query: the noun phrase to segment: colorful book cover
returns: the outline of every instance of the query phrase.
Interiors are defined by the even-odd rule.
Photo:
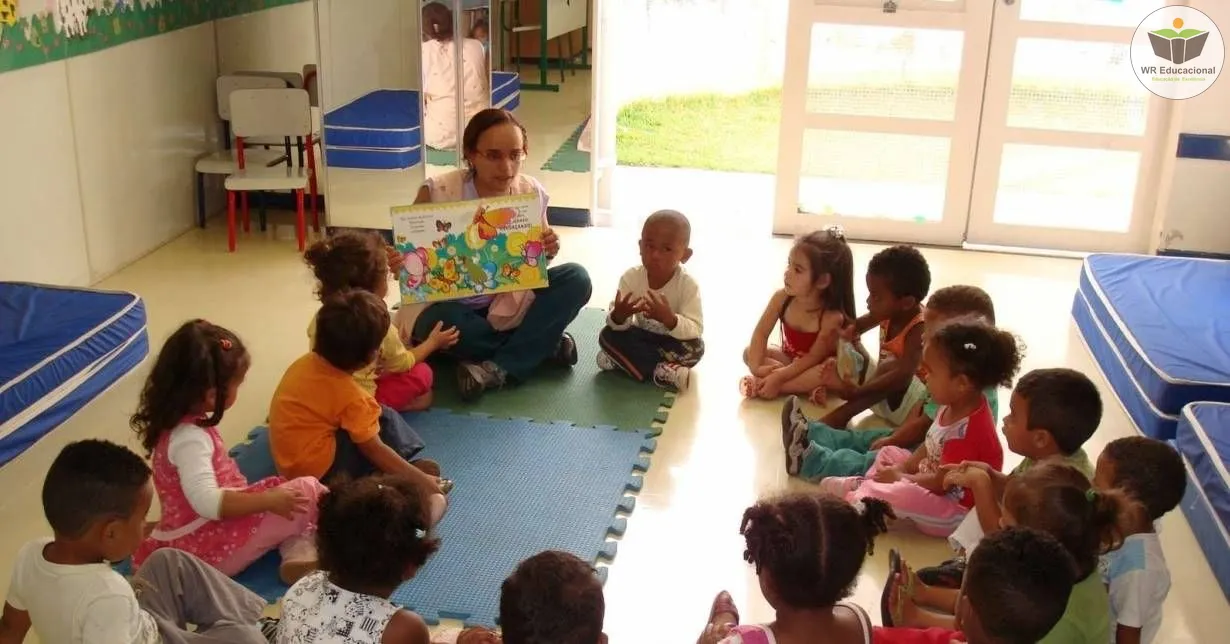
[[[399,281],[402,302],[408,304],[452,300],[476,296],[540,288],[548,285],[546,259],[542,241],[544,227],[542,203],[536,193],[460,202],[423,204],[391,208],[394,244],[402,259]]]

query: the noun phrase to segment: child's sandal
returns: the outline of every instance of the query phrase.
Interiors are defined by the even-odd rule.
[[[739,381],[738,386],[740,394],[747,398],[754,398],[756,395],[757,384],[756,379],[752,376],[744,376]]]
[[[715,597],[712,603],[708,623],[713,625],[718,615],[727,614],[733,616],[735,625],[740,624],[740,617],[731,597],[727,591],[721,591]]]
[[[896,624],[893,618],[892,598],[897,586],[901,584],[901,560],[899,552],[895,548],[888,551],[889,567],[888,576],[882,591],[880,605],[882,622],[885,627],[892,627]]]

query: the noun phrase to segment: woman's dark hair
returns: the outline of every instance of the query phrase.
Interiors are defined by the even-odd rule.
[[[439,540],[427,536],[426,509],[421,492],[403,476],[383,474],[336,482],[320,500],[317,533],[316,537],[321,569],[329,571],[331,581],[347,590],[358,591],[375,588],[391,588],[400,584],[411,567],[421,567],[439,547]]]
[[[1099,555],[1116,549],[1122,545],[1124,537],[1145,513],[1143,507],[1118,490],[1095,491],[1089,479],[1076,468],[1060,463],[1039,463],[1026,471],[1009,478],[1004,497],[1004,508],[1015,520],[1017,525],[1045,532],[1059,541],[1075,560],[1080,581],[1096,570]]]
[[[218,425],[224,415],[230,383],[250,365],[250,357],[241,340],[229,330],[200,319],[184,323],[166,340],[144,385],[137,410],[130,418],[130,425],[138,435],[147,453],[152,454],[162,436],[183,422],[186,417],[207,412],[195,421],[209,428]],[[214,394],[213,410],[200,409],[210,392]]]
[[[317,296],[323,299],[342,290],[359,289],[374,292],[389,276],[388,257],[380,235],[346,231],[314,243],[304,254],[305,261],[311,268],[318,283]]]
[[[798,493],[759,502],[745,511],[741,526],[746,545],[744,559],[755,566],[758,575],[767,575],[772,592],[782,603],[795,608],[828,608],[849,596],[867,554],[873,553],[875,537],[887,530],[887,520],[894,517],[891,507],[883,501],[867,497],[860,502],[861,510],[834,496]]]
[[[824,274],[830,275],[830,283],[824,294],[824,310],[828,311],[832,310],[841,311],[850,322],[857,318],[854,295],[852,253],[845,239],[844,233],[837,227],[831,227],[826,229],[815,231],[797,239],[793,248],[807,257],[811,270],[811,278],[813,286]]]
[[[478,153],[478,142],[483,133],[494,127],[505,124],[512,124],[520,130],[523,143],[523,150],[528,151],[528,135],[524,126],[512,112],[498,108],[488,108],[480,111],[471,118],[464,129],[462,139],[463,151],[466,155]]]
[[[447,6],[439,2],[431,2],[422,6],[422,27],[424,41],[433,40],[444,42],[452,41],[454,35],[454,20],[452,12]]]
[[[978,390],[993,386],[1011,387],[1013,379],[1019,370],[1022,354],[1022,348],[1013,334],[978,320],[964,319],[944,324],[931,335],[928,344],[936,347],[946,356],[953,375],[965,375]]]

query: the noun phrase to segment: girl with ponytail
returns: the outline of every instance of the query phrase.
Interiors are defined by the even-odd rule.
[[[853,504],[829,495],[792,494],[759,502],[745,511],[740,529],[746,543],[744,559],[756,568],[762,593],[777,614],[773,622],[761,625],[742,625],[729,594],[723,591],[715,598],[708,623],[698,644],[812,644],[821,632],[831,644],[871,644],[872,626],[864,609],[844,601],[851,593],[866,556],[873,551],[875,538],[886,530],[888,521],[896,517],[886,502],[868,497]]]
[[[250,365],[250,357],[239,337],[229,330],[199,319],[185,323],[165,341],[142,391],[139,406],[129,421],[152,460],[154,485],[162,511],[160,521],[134,554],[133,563],[138,567],[156,548],[171,547],[191,553],[232,577],[275,547],[282,553],[281,576],[288,585],[317,567],[315,536],[318,498],[327,491],[317,479],[269,477],[250,484],[228,452],[217,428],[225,413],[234,403]]]

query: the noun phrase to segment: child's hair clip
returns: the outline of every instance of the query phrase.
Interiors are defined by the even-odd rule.
[[[863,500],[859,500],[851,503],[851,505],[856,512],[861,515],[865,514],[866,509],[866,505]]]
[[[1093,488],[1091,488],[1086,491],[1086,499],[1090,502],[1094,502],[1098,495],[1097,491]]]
[[[845,240],[845,235],[844,228],[838,224],[834,224],[825,228],[825,231],[832,239]]]
[[[976,350],[977,348],[976,344],[971,342],[966,342],[964,345],[964,349],[971,351]]]
[[[220,346],[223,351],[230,351],[233,347],[233,343],[227,338],[220,338],[219,342]]]
[[[427,535],[427,531],[420,529],[415,529],[415,538],[420,540],[425,539]]]

